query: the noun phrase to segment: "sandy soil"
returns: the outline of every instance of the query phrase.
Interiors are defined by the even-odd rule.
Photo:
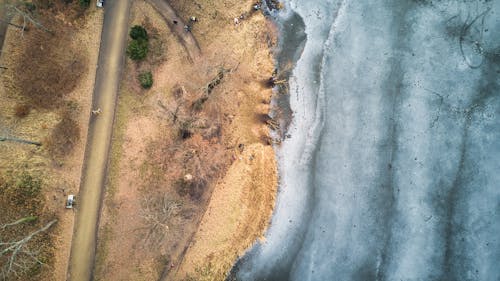
[[[170,1],[180,17],[186,20],[191,16],[198,17],[192,31],[201,48],[201,57],[192,61],[185,49],[165,23],[163,18],[145,1],[134,1],[130,24],[142,24],[156,31],[163,55],[161,59],[149,59],[146,63],[136,64],[128,61],[121,90],[116,119],[108,187],[101,221],[96,269],[96,280],[156,280],[162,277],[167,280],[180,280],[189,275],[202,280],[222,280],[237,256],[242,254],[255,239],[262,236],[268,224],[274,204],[277,182],[276,166],[273,149],[264,141],[268,135],[268,127],[260,118],[269,111],[270,90],[261,83],[270,77],[274,67],[270,47],[273,43],[273,29],[260,13],[249,16],[238,25],[234,25],[233,18],[251,10],[252,1],[206,1],[199,3]],[[209,123],[216,119],[222,125],[220,138],[209,140],[197,134],[181,143],[170,140],[177,134],[168,113],[159,104],[170,108],[175,101],[172,90],[182,87],[186,101],[194,101],[221,67],[229,70],[220,84],[214,89],[196,117]],[[181,153],[213,153],[229,160],[222,162],[224,167],[210,183],[200,199],[179,195],[175,188],[175,179],[184,172],[167,167],[182,167],[182,158],[176,156],[158,163],[157,158],[178,146],[194,148]],[[161,194],[179,206],[164,227],[163,236],[152,230],[151,221],[147,221],[144,202],[153,194]],[[153,69],[154,84],[151,90],[141,90],[136,81],[137,72]],[[201,163],[208,168],[212,163]]]
[[[65,96],[65,100],[72,102],[76,109],[75,118],[79,124],[80,138],[70,154],[61,159],[54,160],[43,146],[39,148],[31,146],[5,142],[0,143],[0,170],[26,170],[41,174],[46,187],[44,193],[47,200],[46,213],[54,214],[58,218],[58,222],[52,232],[54,247],[54,258],[50,265],[45,267],[39,280],[66,280],[66,270],[67,270],[74,219],[73,211],[64,209],[66,194],[78,194],[83,160],[88,121],[98,53],[102,18],[102,13],[91,9],[86,16],[85,23],[72,37],[72,42],[64,42],[74,46],[85,56],[86,70],[82,75],[81,81],[73,91]],[[13,116],[13,108],[22,98],[12,89],[6,90],[2,79],[0,79],[0,128],[2,132],[24,138],[44,142],[49,136],[52,130],[59,120],[58,114],[53,111],[33,108],[27,117],[20,119]],[[0,64],[10,66],[16,63],[15,56],[9,56],[19,48],[19,43],[23,38],[17,29],[8,28]],[[79,25],[82,23],[65,22],[69,25]]]

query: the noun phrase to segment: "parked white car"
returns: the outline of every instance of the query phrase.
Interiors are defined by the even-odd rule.
[[[66,208],[68,209],[72,209],[74,204],[75,204],[75,195],[68,195],[66,203]]]
[[[97,0],[97,7],[103,7],[104,3],[104,0]]]

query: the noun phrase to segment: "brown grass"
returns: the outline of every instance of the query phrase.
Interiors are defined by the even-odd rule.
[[[165,43],[166,61],[154,68],[147,59],[139,63],[128,61],[120,100],[132,98],[134,102],[121,105],[118,111],[128,112],[130,120],[121,119],[126,125],[121,154],[113,160],[119,172],[113,180],[117,187],[115,196],[107,202],[103,216],[111,234],[102,240],[108,240],[98,264],[102,264],[98,280],[158,280],[160,275],[170,273],[167,280],[181,280],[185,273],[205,276],[205,280],[224,280],[205,275],[207,266],[214,258],[205,258],[220,253],[225,257],[217,266],[217,272],[225,272],[235,256],[248,246],[264,229],[272,208],[275,180],[272,147],[261,145],[259,137],[267,134],[266,119],[260,121],[257,114],[267,112],[270,92],[258,83],[271,76],[273,66],[261,37],[266,34],[255,16],[236,28],[231,21],[233,17],[250,9],[250,1],[208,1],[196,3],[187,1],[169,1],[185,20],[194,15],[200,19],[192,29],[204,52],[202,59],[191,64],[183,47],[171,33],[162,19],[142,1],[135,1],[130,25],[143,24],[152,38],[156,27]],[[171,217],[179,223],[170,224],[163,241],[152,249],[142,240],[160,219],[149,221],[136,218],[144,206],[140,204],[143,197],[162,198],[166,195],[169,199],[180,203],[180,210]],[[135,78],[140,67],[146,67],[154,73],[155,85],[147,92],[138,88]],[[150,202],[153,218],[163,217],[161,208]],[[208,236],[215,237],[217,243],[204,239],[203,232],[211,229],[217,230]],[[195,250],[202,257],[195,259],[189,254],[192,245],[202,245]],[[199,224],[202,218],[211,215],[218,217],[209,223]],[[194,267],[183,269],[182,264],[195,262],[200,272],[196,272]],[[233,69],[219,75],[221,67]],[[236,151],[239,144],[245,148],[240,152]],[[212,205],[214,193],[217,198]],[[203,244],[194,244],[199,239]],[[148,16],[152,25],[148,27]],[[190,256],[183,261],[184,255]]]
[[[146,59],[145,64],[147,64],[149,68],[152,66],[156,67],[166,60],[167,55],[166,51],[166,43],[163,38],[160,34],[158,29],[153,25],[149,17],[145,17],[142,24],[147,31],[149,36],[149,41],[148,39],[149,46],[149,50],[148,55]]]
[[[60,122],[56,125],[52,132],[50,136],[46,141],[46,145],[51,155],[55,158],[61,158],[69,154],[73,149],[73,148],[78,141],[80,137],[80,130],[78,122],[66,111],[62,114],[62,118]]]
[[[85,8],[81,7],[78,0],[33,0],[32,2],[37,6],[37,12],[56,14],[60,13],[64,13],[64,17],[69,20],[73,21],[75,20],[80,21],[84,19]]]
[[[191,105],[193,97],[184,94],[181,85],[175,85],[171,91],[171,98],[174,101],[163,107],[170,118],[168,126],[178,133],[163,136],[154,147],[155,150],[151,154],[155,166],[162,167],[164,171],[171,179],[175,179],[173,184],[179,195],[184,196],[189,195],[190,199],[197,200],[208,197],[214,181],[222,176],[232,161],[231,154],[222,143],[224,136],[220,105],[216,103],[207,103],[194,110]],[[194,179],[187,181],[183,179],[186,174],[192,175]]]
[[[29,113],[31,109],[29,105],[23,104],[17,104],[14,108],[14,115],[19,118],[21,118],[26,117]]]
[[[69,154],[80,136],[79,124],[73,115],[78,111],[77,107],[65,98],[80,84],[80,77],[87,72],[87,62],[84,55],[77,46],[72,44],[72,37],[78,30],[79,25],[84,19],[81,15],[82,11],[76,3],[68,5],[61,1],[47,1],[39,0],[34,2],[37,8],[32,16],[40,21],[51,33],[45,31],[32,26],[21,35],[19,30],[18,46],[10,52],[7,61],[9,68],[5,71],[3,76],[4,84],[8,91],[14,93],[19,102],[14,109],[14,115],[19,118],[27,117],[31,109],[43,109],[51,111],[56,110],[60,112],[61,120],[46,139],[44,143],[53,158],[60,158]]]
[[[13,51],[10,55],[16,63],[5,73],[6,85],[24,98],[29,105],[35,108],[43,108],[52,109],[59,106],[63,98],[77,86],[81,76],[86,71],[86,63],[82,54],[77,52],[75,47],[70,44],[72,33],[77,32],[76,28],[67,24],[65,20],[54,16],[51,10],[41,10],[39,18],[43,18],[43,24],[54,33],[52,34],[31,26],[29,31],[25,31],[23,35],[19,40],[19,48]],[[75,10],[70,8],[68,14]]]

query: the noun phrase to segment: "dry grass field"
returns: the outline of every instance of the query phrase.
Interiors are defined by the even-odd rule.
[[[67,4],[62,1],[36,0],[26,5],[21,1],[3,1],[2,5],[11,12],[17,9],[44,27],[40,28],[28,21],[24,31],[12,26],[8,28],[0,60],[0,64],[5,68],[0,71],[0,137],[10,139],[20,139],[38,142],[39,146],[7,140],[0,142],[0,225],[21,221],[16,225],[0,228],[0,237],[3,242],[19,241],[36,232],[19,250],[14,266],[9,267],[15,250],[0,257],[0,269],[5,273],[12,269],[6,276],[6,280],[65,280],[70,241],[73,228],[73,212],[64,208],[66,195],[78,192],[88,119],[98,52],[102,14],[94,9],[83,10],[77,3]],[[23,26],[22,13],[14,13],[12,23]]]
[[[274,43],[274,29],[259,11],[252,11],[252,1],[207,1],[199,2],[169,1],[180,19],[192,25],[191,31],[200,47],[202,55],[194,59],[186,52],[186,48],[162,17],[147,1],[134,1],[130,26],[141,25],[148,31],[150,52],[144,61],[136,62],[128,59],[120,94],[115,127],[109,179],[100,228],[96,273],[96,280],[222,280],[237,256],[243,253],[266,229],[274,204],[277,182],[274,154],[270,141],[267,115],[272,92],[265,84],[274,71],[271,49]],[[154,83],[151,89],[145,90],[140,87],[136,76],[142,71],[152,71]],[[241,15],[245,16],[237,26],[232,19]],[[197,18],[196,23],[188,20],[193,16]]]

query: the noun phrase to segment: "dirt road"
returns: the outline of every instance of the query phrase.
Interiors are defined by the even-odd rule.
[[[201,56],[201,51],[197,42],[191,32],[184,30],[184,26],[187,26],[183,19],[178,16],[173,8],[168,4],[166,0],[149,0],[149,2],[162,16],[165,20],[167,24],[172,31],[178,38],[180,43],[183,45],[191,59],[191,60],[195,60]]]
[[[115,107],[122,69],[124,64],[126,42],[128,30],[128,23],[131,0],[111,0],[106,1],[104,21],[100,49],[99,58],[93,97],[93,108],[103,110],[99,115],[90,115],[89,128],[81,185],[77,203],[76,225],[74,229],[68,273],[68,280],[75,281],[88,281],[92,279],[97,238],[97,229],[106,173],[113,126]]]

